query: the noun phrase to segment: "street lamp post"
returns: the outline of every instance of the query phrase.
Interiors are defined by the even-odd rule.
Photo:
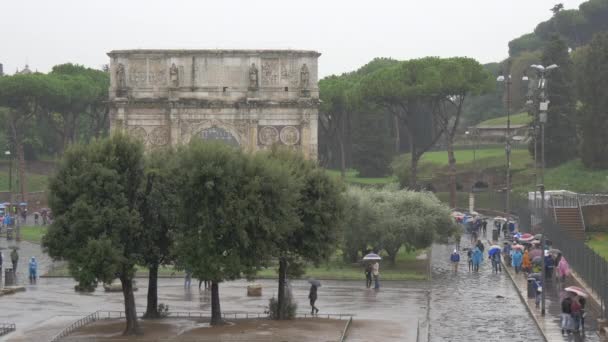
[[[512,79],[509,71],[506,77],[503,75],[499,75],[496,80],[501,83],[504,82],[506,87],[506,104],[507,122],[507,126],[505,132],[505,142],[506,164],[506,185],[505,212],[507,217],[507,222],[509,222],[511,214],[510,195],[511,188],[510,171],[511,163],[510,159],[511,153],[511,141],[510,143],[511,135],[510,129],[511,95],[511,91]],[[509,70],[510,68],[510,61],[509,63]]]
[[[9,182],[8,186],[9,192],[10,201],[12,201],[12,159],[10,150],[6,150],[8,151],[5,151],[5,155],[9,158]]]
[[[546,74],[552,70],[558,68],[558,65],[554,64],[546,67],[541,65],[534,65],[530,66],[537,71],[539,75],[538,89],[539,91],[539,112],[539,120],[541,132],[541,163],[540,184],[538,185],[541,195],[541,222],[542,226],[541,237],[541,245],[543,251],[541,269],[542,279],[542,286],[546,288],[546,269],[544,252],[545,248],[545,229],[546,225],[545,218],[545,187],[544,182],[545,160],[545,141],[544,137],[545,133],[545,124],[547,121],[547,114],[549,102],[548,100],[546,86]],[[541,315],[545,316],[545,289],[541,293]]]

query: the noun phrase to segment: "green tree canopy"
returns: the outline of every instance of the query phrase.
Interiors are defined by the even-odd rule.
[[[556,37],[547,44],[543,52],[542,63],[546,66],[556,64],[560,67],[553,70],[546,76],[549,105],[545,127],[545,160],[547,166],[555,166],[577,157],[576,107],[576,93],[573,64],[566,45],[564,41]]]
[[[583,104],[580,110],[579,123],[581,134],[581,158],[586,167],[608,169],[608,163],[608,124],[608,33],[600,33],[595,36],[586,50],[580,53],[580,60],[577,66],[578,72],[578,86],[580,98]]]
[[[73,277],[79,280],[111,282],[117,276],[122,284],[127,324],[125,331],[126,335],[139,333],[133,288],[133,280],[136,264],[141,264],[143,260],[142,256],[144,252],[140,243],[144,230],[138,204],[144,173],[144,157],[142,144],[129,137],[122,135],[116,135],[111,138],[93,142],[87,146],[77,145],[67,150],[54,177],[50,181],[49,203],[54,215],[54,220],[43,240],[43,246],[52,258],[68,260]]]
[[[212,324],[222,324],[220,307],[218,282],[234,279],[244,276],[252,277],[258,268],[266,264],[276,248],[276,239],[300,227],[295,203],[299,198],[301,185],[291,177],[289,170],[278,161],[270,159],[264,154],[250,155],[226,145],[196,141],[180,151],[174,176],[178,178],[178,195],[180,199],[180,229],[176,235],[175,251],[179,263],[196,278],[212,280]]]

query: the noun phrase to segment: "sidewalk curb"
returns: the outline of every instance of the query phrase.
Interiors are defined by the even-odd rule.
[[[501,257],[501,263],[503,266],[505,273],[507,273],[515,288],[520,298],[520,299],[527,309],[529,314],[533,319],[538,328],[542,335],[543,339],[547,342],[549,342],[548,338],[545,331],[541,327],[540,323],[534,314],[535,308],[531,308],[527,300],[527,298],[520,290],[511,273],[507,268],[508,267],[505,263]],[[485,240],[490,244],[493,243],[489,240]]]
[[[527,297],[522,292],[513,278],[510,271],[506,269],[507,266],[501,261],[505,269],[505,271],[508,275],[517,291],[519,295],[520,299],[526,307],[529,313],[529,314],[533,319],[538,328],[542,335],[545,341],[549,342],[549,340],[543,328],[541,328],[541,324],[540,323],[536,317],[533,310],[537,309],[536,308],[532,308],[528,302]]]

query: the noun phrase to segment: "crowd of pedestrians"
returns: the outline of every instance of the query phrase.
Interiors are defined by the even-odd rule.
[[[562,335],[584,333],[586,294],[582,289],[574,287],[563,288],[566,279],[570,274],[570,268],[566,259],[559,250],[551,248],[551,242],[547,240],[541,241],[543,236],[527,234],[520,234],[514,222],[510,222],[502,220],[494,220],[494,227],[492,237],[496,238],[501,232],[505,239],[501,251],[493,253],[492,249],[498,246],[491,246],[488,255],[492,268],[493,273],[501,273],[503,264],[513,268],[516,277],[525,276],[531,290],[538,310],[543,290],[542,277],[542,268],[544,263],[546,280],[560,287],[561,313],[561,329]],[[476,217],[466,217],[460,221],[471,238],[471,247],[463,249],[467,252],[468,271],[477,273],[483,258],[485,246],[479,237],[487,237],[487,219]],[[454,273],[458,272],[458,265],[460,261],[459,247],[455,248],[450,257]]]

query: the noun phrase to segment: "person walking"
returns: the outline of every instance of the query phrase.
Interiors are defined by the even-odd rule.
[[[479,267],[483,257],[483,254],[481,250],[477,247],[475,247],[473,253],[473,269],[476,273],[477,272],[479,271]]]
[[[36,284],[37,276],[37,262],[35,257],[33,256],[32,256],[29,262],[29,276],[30,284]]]
[[[500,251],[495,253],[491,256],[490,257],[492,264],[493,269],[493,273],[497,273],[502,272],[501,259],[501,255]]]
[[[487,235],[487,225],[488,223],[486,219],[484,218],[482,222],[482,226],[483,236],[486,237]]]
[[[192,286],[191,285],[192,274],[190,270],[185,270],[184,288],[187,289],[188,289]]]
[[[579,297],[575,295],[572,299],[571,308],[571,316],[573,320],[574,330],[575,333],[578,333],[580,328],[581,322],[582,307],[579,301]]]
[[[531,261],[530,259],[528,250],[525,250],[522,257],[522,265],[521,265],[524,272],[530,273],[532,269]]]
[[[16,274],[17,267],[18,263],[19,256],[17,251],[15,247],[10,254],[13,268],[13,273]]]
[[[572,325],[571,309],[572,301],[571,297],[568,295],[562,300],[561,305],[561,332],[563,336],[565,333],[570,334],[573,328]]]
[[[469,248],[467,252],[468,264],[468,268],[469,272],[472,271],[473,267],[473,261],[472,259],[473,253],[472,249]]]
[[[38,212],[34,212],[34,217],[35,225],[37,226],[39,223],[39,214]]]
[[[372,272],[374,280],[374,289],[378,289],[380,288],[379,281],[379,264],[377,261],[373,264],[372,268]]]
[[[482,253],[482,255],[485,249],[485,247],[481,240],[479,240],[481,239],[477,240],[476,247],[479,248]]]
[[[2,276],[3,262],[4,256],[2,252],[0,252],[0,287],[2,287]]]
[[[579,302],[581,306],[580,323],[581,321],[581,331],[584,336],[585,333],[585,323],[586,309],[585,311],[586,304],[586,300],[584,297],[580,296],[579,298]]]
[[[514,268],[517,275],[520,271],[522,266],[522,262],[523,256],[520,250],[518,249],[517,249],[513,252],[512,259],[512,265]]]
[[[309,295],[308,297],[310,301],[311,311],[311,315],[318,314],[319,310],[315,305],[315,303],[317,299],[317,288],[316,284],[311,284],[310,290],[309,291]]]
[[[367,263],[365,269],[366,284],[366,288],[371,288],[372,280],[372,267],[371,263]]]
[[[511,263],[512,246],[508,242],[504,242],[503,253],[503,258],[505,261],[505,265],[511,266]]]
[[[454,271],[454,273],[457,273],[458,271],[458,267],[460,259],[460,256],[456,248],[455,250],[454,248],[453,252],[450,257],[450,260],[452,263]]]

